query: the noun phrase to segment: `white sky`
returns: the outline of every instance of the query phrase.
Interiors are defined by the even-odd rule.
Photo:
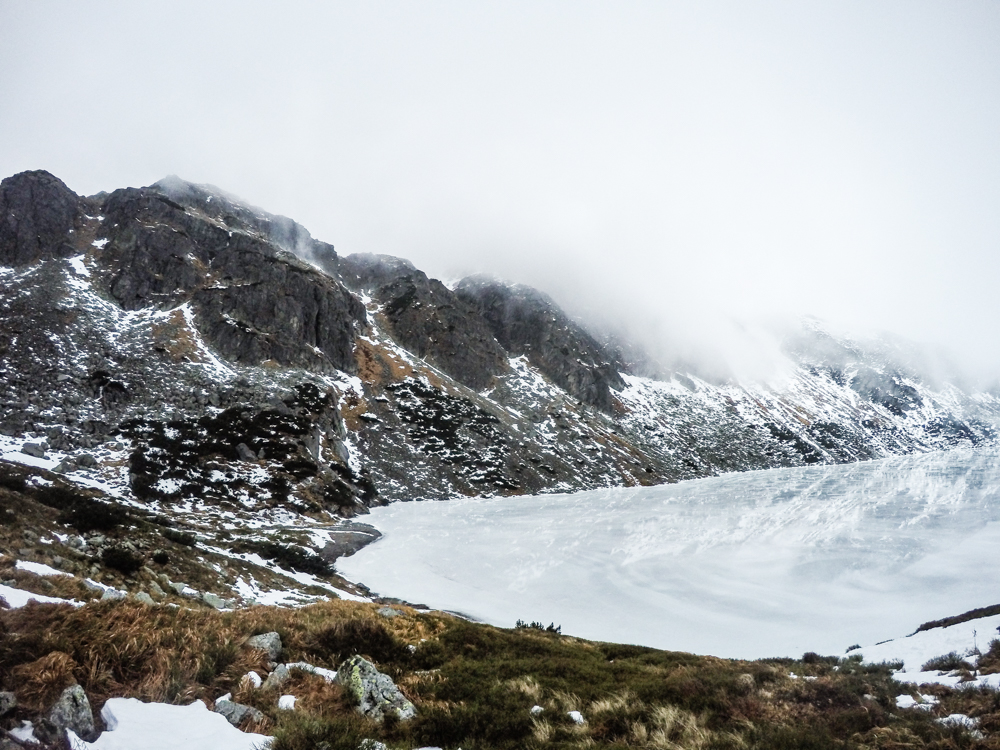
[[[604,2],[239,3],[27,2],[0,0],[0,175],[47,168],[80,194],[150,183],[170,173],[217,185],[270,211],[291,216],[344,254],[362,251],[401,255],[438,278],[484,271],[541,287],[577,313],[602,311],[647,338],[682,350],[705,340],[736,352],[728,319],[753,321],[786,314],[813,314],[841,326],[883,330],[954,347],[968,363],[1000,373],[1000,2]]]

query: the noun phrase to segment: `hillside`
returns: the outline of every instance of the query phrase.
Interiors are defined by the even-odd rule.
[[[473,276],[449,288],[398,258],[366,255],[342,257],[295,222],[245,205],[219,190],[170,178],[149,187],[81,198],[48,172],[26,172],[0,183],[0,437],[9,458],[37,457],[76,482],[103,487],[125,500],[163,509],[201,505],[239,516],[278,511],[346,517],[394,500],[479,495],[514,495],[660,483],[747,469],[846,461],[993,442],[1000,403],[996,396],[929,381],[889,349],[837,339],[810,327],[788,345],[789,371],[780,386],[739,382],[710,383],[688,372],[657,381],[638,376],[540,291]]]

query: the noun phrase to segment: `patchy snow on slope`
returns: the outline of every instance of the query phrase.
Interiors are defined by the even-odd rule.
[[[17,561],[15,567],[19,570],[23,570],[41,576],[68,576],[72,574],[59,570],[45,564],[31,561]]]
[[[992,565],[1000,538],[1000,450],[954,451],[842,465],[779,469],[721,476],[647,488],[597,490],[562,496],[456,500],[445,503],[401,503],[374,509],[366,520],[384,533],[379,541],[338,562],[340,572],[380,593],[463,613],[504,627],[519,619],[561,623],[564,632],[588,638],[735,657],[798,655],[806,651],[843,655],[846,647],[912,631],[919,623],[1000,601],[1000,585],[981,574],[984,565]]]
[[[995,689],[1000,687],[1000,674],[977,675],[975,680],[962,682],[963,677],[955,672],[931,670],[923,671],[922,666],[934,658],[954,653],[975,667],[979,653],[987,650],[991,641],[997,638],[1000,625],[1000,615],[977,619],[943,628],[934,628],[862,648],[850,653],[861,654],[868,663],[891,662],[903,662],[903,667],[895,673],[895,679],[901,682],[917,684],[936,683],[954,687],[967,687],[988,686]]]
[[[23,607],[30,601],[35,601],[39,603],[66,604],[70,604],[74,606],[81,606],[81,603],[74,600],[70,600],[37,594],[8,586],[0,584],[0,598],[4,599],[10,608],[15,609]]]

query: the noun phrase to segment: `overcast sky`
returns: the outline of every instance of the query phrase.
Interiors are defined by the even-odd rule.
[[[889,330],[920,341],[951,345],[968,363],[1000,373],[1000,3],[969,0],[849,2],[622,2],[218,3],[50,2],[0,0],[0,176],[44,167],[81,194],[148,184],[168,174],[217,185],[269,211],[291,216],[343,254],[362,251],[401,255],[440,279],[484,271],[541,287],[578,314],[603,314],[681,352],[706,341],[738,355],[731,324],[809,313],[848,329]]]

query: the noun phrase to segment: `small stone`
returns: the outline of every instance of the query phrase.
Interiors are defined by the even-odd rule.
[[[586,722],[581,712],[577,711],[569,711],[567,715],[568,715],[573,722],[578,725],[582,725]]]
[[[141,591],[133,595],[133,597],[135,600],[148,605],[151,605],[155,604],[154,600],[146,591]]]
[[[254,636],[248,639],[247,644],[249,647],[259,649],[265,651],[268,655],[270,661],[277,661],[283,648],[280,635],[274,631]]]
[[[163,599],[166,595],[162,588],[154,581],[151,581],[147,586],[151,595],[156,599]]]
[[[112,588],[109,588],[104,590],[100,601],[114,601],[124,599],[126,595],[125,593]]]
[[[243,720],[248,717],[255,721],[261,721],[265,716],[258,710],[249,706],[231,701],[220,699],[215,702],[215,712],[224,716],[231,725],[238,727]]]
[[[534,705],[530,710],[530,714],[533,716],[538,716],[543,713],[544,709],[541,705]]]
[[[65,689],[49,712],[48,719],[55,727],[61,730],[70,729],[85,741],[93,741],[97,736],[93,715],[88,699],[81,685],[73,685]]]
[[[56,555],[52,557],[52,562],[54,566],[58,567],[62,566],[63,562],[63,557]]]
[[[278,664],[262,684],[262,689],[275,689],[279,687],[290,678],[290,673],[287,667],[283,664]]]

